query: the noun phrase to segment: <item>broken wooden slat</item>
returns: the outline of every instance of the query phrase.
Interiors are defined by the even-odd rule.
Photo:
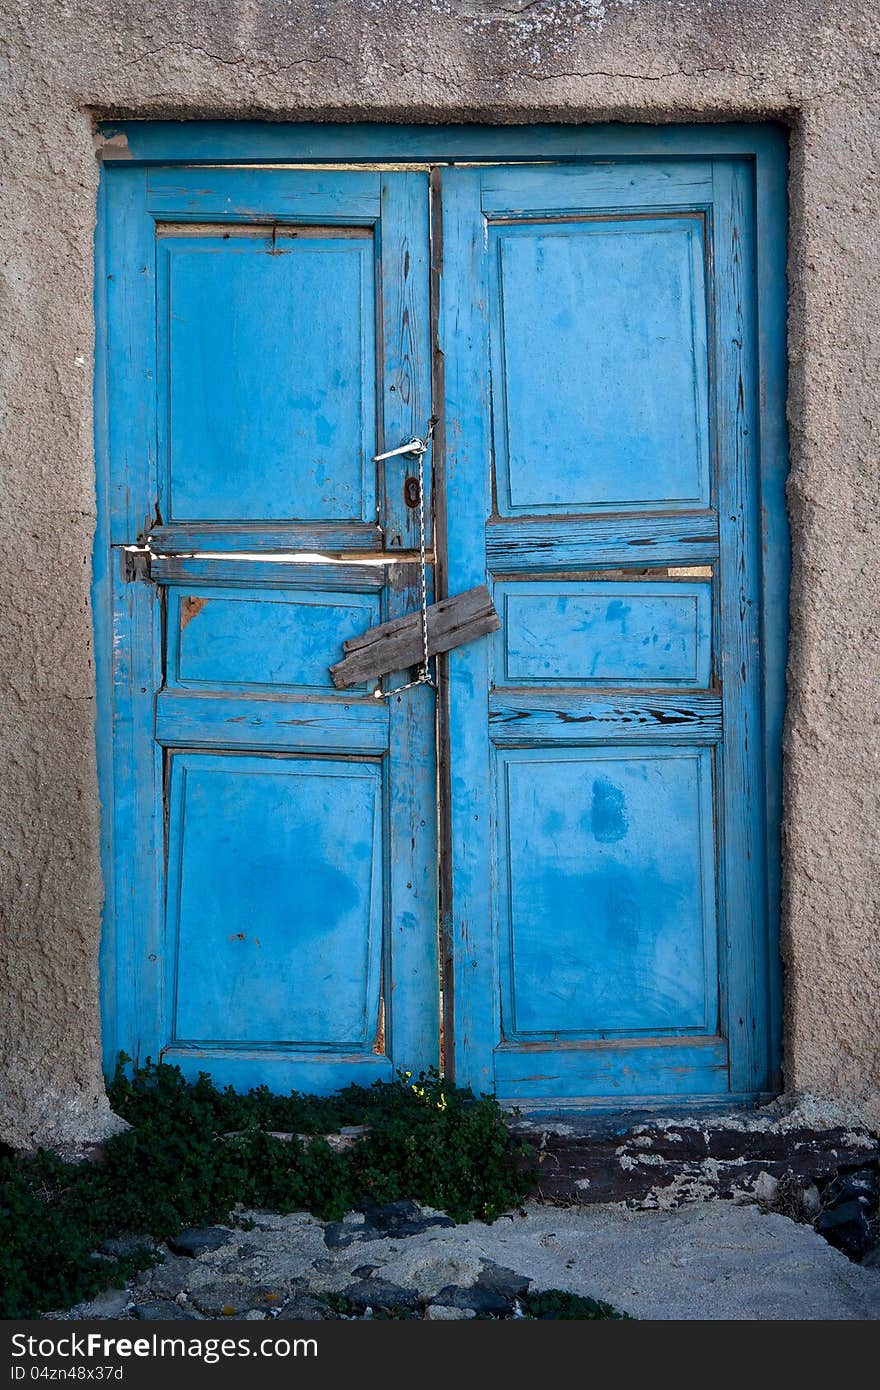
[[[330,668],[331,679],[339,690],[391,671],[402,670],[421,662],[423,653],[422,619],[419,611],[376,626],[360,636],[343,642],[344,659]],[[429,606],[427,612],[428,646],[429,655],[447,651],[499,629],[501,624],[486,586],[479,586]]]

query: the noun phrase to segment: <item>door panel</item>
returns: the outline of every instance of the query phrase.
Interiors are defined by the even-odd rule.
[[[709,482],[705,287],[703,273],[702,216],[684,213],[663,218],[633,217],[490,223],[488,248],[493,392],[493,464],[499,515],[575,513],[601,508],[706,506]]]
[[[205,1069],[220,1082],[325,1091],[438,1061],[436,832],[433,703],[429,690],[413,690],[385,702],[365,686],[339,694],[328,677],[345,639],[416,606],[418,566],[393,554],[411,548],[417,533],[403,498],[406,458],[377,467],[373,455],[423,430],[430,415],[428,184],[425,174],[118,170],[108,184],[108,334],[113,460],[143,491],[124,500],[130,540],[143,530],[154,552],[146,583],[117,548],[118,813],[133,782],[142,815],[118,859],[117,904],[134,894],[136,906],[115,916],[117,1041],[137,1061],[161,1055],[191,1075]],[[361,565],[332,553],[380,548],[392,553],[387,564]]]
[[[503,1034],[507,1041],[715,1031],[717,1024],[717,975],[711,754],[705,749],[631,748],[580,748],[574,756],[566,750],[506,749],[497,754],[498,797],[497,836]]]
[[[261,588],[241,589],[219,586],[174,585],[168,592],[166,686],[209,687],[219,690],[292,688],[330,694],[335,692],[328,668],[339,658],[340,643],[381,622],[380,593],[366,594]],[[368,694],[366,684],[350,687],[355,694]]]
[[[382,772],[380,763],[181,752],[171,758],[169,807],[168,982],[172,1022],[166,1058],[185,1046],[288,1045],[364,1052],[375,1046],[380,1025],[382,932]]]
[[[160,383],[168,383],[160,408],[161,515],[168,521],[373,520],[376,508],[375,469],[370,460],[376,435],[375,250],[371,229],[332,226],[266,229],[247,225],[198,235],[166,223],[158,229],[159,321],[169,327],[159,334]]]
[[[503,622],[489,649],[465,648],[449,653],[447,694],[450,861],[446,884],[455,996],[451,1019],[456,1078],[508,1100],[546,1106],[753,1092],[768,1083],[763,839],[760,733],[755,723],[761,676],[758,601],[753,228],[749,165],[724,160],[670,167],[632,161],[576,169],[453,170],[444,174],[444,279],[441,328],[446,380],[449,591],[488,581]]]
[[[704,688],[709,685],[711,656],[711,582],[576,582],[546,579],[538,583],[499,581],[495,587],[495,602],[505,621],[495,640],[492,685],[544,685],[588,681],[592,685],[662,685]]]

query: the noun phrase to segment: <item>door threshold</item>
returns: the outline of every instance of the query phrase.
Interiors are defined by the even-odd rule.
[[[762,1113],[737,1101],[737,1105],[724,1111],[690,1106],[668,1106],[662,1114],[643,1109],[578,1115],[520,1116],[508,1122],[515,1137],[530,1149],[537,1168],[537,1196],[543,1201],[562,1205],[616,1203],[634,1210],[670,1209],[688,1202],[724,1199],[772,1206],[780,1192],[797,1185],[798,1190],[834,1179],[838,1173],[877,1164],[879,1143],[865,1128],[838,1123],[823,1127],[799,1117],[796,1107],[774,1106]]]
[[[622,1105],[619,1098],[598,1098],[551,1107],[499,1100],[499,1105],[512,1117],[511,1124],[517,1129],[597,1136],[619,1133],[639,1123],[656,1124],[661,1118],[664,1123],[679,1123],[685,1125],[698,1118],[741,1120],[754,1119],[754,1111],[781,1098],[774,1092],[756,1092],[703,1097],[661,1098],[639,1098],[638,1104]]]

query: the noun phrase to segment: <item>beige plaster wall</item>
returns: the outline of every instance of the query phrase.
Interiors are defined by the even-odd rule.
[[[880,1125],[880,941],[878,937],[878,497],[880,190],[878,175],[878,4],[797,0],[414,0],[117,0],[112,6],[87,0],[0,0],[0,223],[2,227],[0,375],[2,394],[0,705],[0,915],[0,1137],[20,1145],[98,1138],[112,1123],[100,1079],[97,962],[101,885],[93,731],[94,701],[89,582],[95,504],[92,435],[92,259],[98,165],[92,138],[94,116],[245,116],[436,121],[714,120],[774,116],[792,124],[790,308],[793,576],[784,853],[787,1086],[835,1098]]]

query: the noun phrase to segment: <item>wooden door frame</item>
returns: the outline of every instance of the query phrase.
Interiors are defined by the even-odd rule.
[[[330,123],[318,124],[242,121],[127,121],[100,123],[105,141],[125,137],[104,147],[104,173],[98,195],[95,298],[96,327],[95,434],[98,519],[93,557],[98,773],[103,812],[101,849],[105,888],[101,964],[103,980],[116,978],[114,866],[118,853],[131,851],[157,862],[156,827],[150,827],[158,768],[155,760],[140,761],[124,795],[114,782],[113,679],[113,574],[109,561],[111,505],[114,485],[110,472],[106,321],[107,173],[113,166],[250,164],[441,167],[447,163],[570,162],[598,159],[705,158],[747,160],[753,169],[758,383],[760,549],[760,628],[763,639],[761,703],[766,871],[766,986],[769,1026],[768,1066],[762,1092],[773,1093],[781,1088],[780,841],[782,798],[782,729],[785,705],[790,544],[785,498],[788,457],[786,414],[787,368],[786,310],[787,136],[782,126],[741,123],[649,126],[632,125],[420,126]],[[455,990],[449,929],[449,883],[443,901],[447,1053],[452,1032]],[[129,585],[131,628],[146,632],[148,649],[155,650],[154,618],[144,604],[144,585]],[[105,1059],[111,1064],[117,1052],[118,1001],[104,989],[102,1007]],[[442,427],[435,438],[437,537],[446,536]],[[432,273],[436,289],[442,274],[442,243],[439,219],[435,224]],[[441,545],[437,557],[437,597],[445,596],[447,567]],[[443,360],[434,355],[435,400],[443,396]],[[154,669],[121,673],[128,682],[156,677]],[[124,726],[115,736],[122,740],[137,741],[137,728]],[[160,923],[150,918],[146,929],[155,934]],[[448,816],[449,797],[442,795],[443,816]],[[441,778],[448,779],[448,764],[441,767]]]

